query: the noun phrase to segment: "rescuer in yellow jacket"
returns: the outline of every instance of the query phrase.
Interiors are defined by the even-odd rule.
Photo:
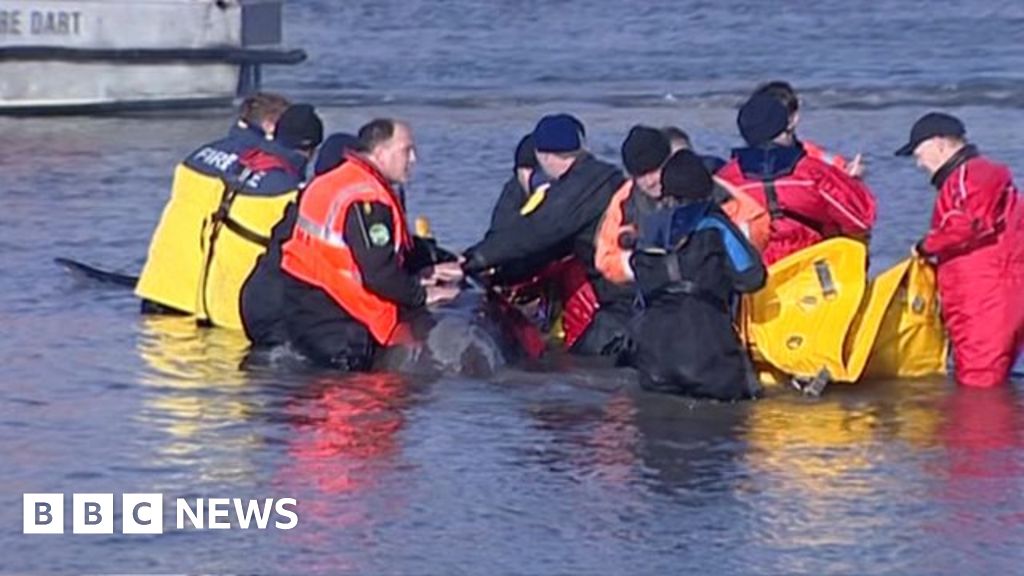
[[[241,287],[266,249],[272,227],[281,218],[288,203],[294,200],[304,179],[306,163],[324,136],[322,123],[311,105],[291,105],[277,120],[272,141],[250,127],[235,126],[227,138],[201,147],[188,156],[176,169],[171,195],[153,237],[136,292],[143,301],[142,313],[174,313],[194,315],[200,324],[242,329],[239,307]]]

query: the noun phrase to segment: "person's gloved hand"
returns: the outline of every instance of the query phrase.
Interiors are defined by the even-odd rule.
[[[473,275],[478,274],[484,271],[488,268],[488,264],[483,254],[474,248],[469,248],[463,254],[462,268],[466,275]]]
[[[911,257],[926,260],[932,256],[923,248],[924,241],[923,239],[911,246]]]
[[[631,230],[625,230],[619,234],[617,241],[619,248],[627,251],[636,249],[639,239],[638,235],[635,230],[629,229]]]

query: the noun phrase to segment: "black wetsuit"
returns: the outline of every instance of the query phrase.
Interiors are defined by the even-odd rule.
[[[730,306],[735,294],[755,291],[765,285],[766,271],[756,250],[713,202],[657,212],[642,223],[640,244],[632,259],[638,289],[644,299],[644,308],[633,326],[633,348],[629,361],[641,371],[643,385],[649,389],[723,400],[736,400],[755,396],[759,390],[748,356],[735,331]]]

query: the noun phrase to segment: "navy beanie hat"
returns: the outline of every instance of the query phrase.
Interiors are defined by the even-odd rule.
[[[515,168],[525,168],[536,169],[538,164],[534,142],[532,134],[528,134],[521,139],[516,148],[515,155]]]
[[[737,118],[738,127],[741,135],[749,146],[761,146],[770,142],[787,129],[789,122],[789,114],[786,108],[776,97],[763,92],[754,94],[741,108]]]
[[[345,151],[357,151],[359,142],[357,137],[351,134],[345,133],[335,133],[328,137],[319,148],[314,167],[314,172],[316,176],[326,173],[341,165],[345,159]]]
[[[537,124],[532,134],[536,151],[548,153],[560,153],[576,151],[583,147],[583,138],[585,131],[581,122],[570,114],[556,114],[543,117]]]

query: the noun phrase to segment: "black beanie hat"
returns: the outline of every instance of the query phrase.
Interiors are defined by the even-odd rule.
[[[516,148],[515,155],[515,168],[526,168],[535,169],[538,167],[538,163],[532,134],[528,134],[521,139]]]
[[[663,194],[683,201],[700,201],[710,199],[713,188],[712,177],[705,167],[701,158],[689,150],[680,150],[670,157],[664,166],[662,174],[662,184]]]
[[[622,145],[622,156],[623,164],[629,174],[634,177],[649,173],[661,167],[669,157],[671,150],[669,141],[660,130],[648,126],[638,125],[632,128]]]
[[[323,123],[311,105],[305,104],[296,104],[287,108],[278,120],[275,130],[275,140],[284,146],[293,149],[309,149],[317,147],[323,140]]]

